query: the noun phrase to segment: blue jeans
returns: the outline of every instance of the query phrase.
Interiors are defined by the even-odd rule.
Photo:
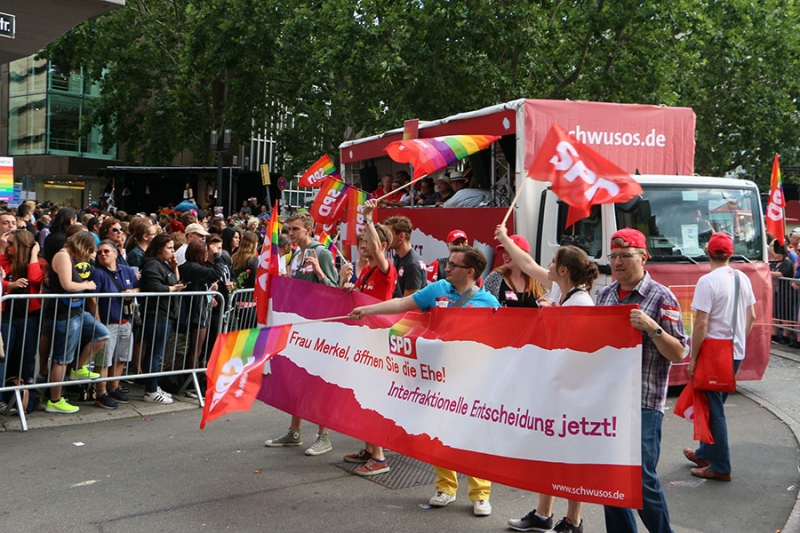
[[[660,454],[661,432],[663,418],[664,414],[657,410],[643,408],[641,412],[642,484],[643,508],[637,512],[645,526],[650,533],[673,533],[669,524],[669,514],[666,500],[656,470]],[[633,533],[637,531],[636,521],[632,509],[604,506],[606,529],[607,533]]]
[[[731,470],[727,425],[724,410],[724,405],[729,393],[706,391],[709,404],[709,428],[715,442],[714,445],[701,442],[695,453],[698,459],[709,461],[711,469],[717,474],[729,474]],[[734,373],[736,373],[742,361],[734,360]]]
[[[9,378],[20,376],[25,383],[31,383],[34,375],[39,336],[39,313],[35,312],[34,314],[25,318],[8,319],[4,316],[0,328],[2,336],[8,363]]]
[[[145,320],[144,337],[147,341],[149,345],[145,352],[144,363],[143,368],[148,369],[150,373],[159,372],[166,344],[171,332],[171,322],[163,322],[149,321]],[[151,393],[156,392],[158,388],[158,378],[154,377],[145,379],[145,391]]]

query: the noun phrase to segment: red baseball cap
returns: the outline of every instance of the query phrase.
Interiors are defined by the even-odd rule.
[[[724,232],[718,232],[713,234],[709,240],[707,249],[709,255],[723,256],[727,256],[729,257],[733,255],[734,247],[733,240],[731,236]]]
[[[463,239],[468,242],[467,234],[462,230],[456,229],[451,231],[448,236],[446,242],[449,243],[455,242],[456,240]]]
[[[531,249],[529,243],[526,238],[520,235],[511,235],[509,238],[520,248],[529,254]],[[495,247],[495,252],[500,255],[504,250],[504,246],[501,244]]]
[[[643,233],[637,230],[630,228],[624,228],[614,233],[611,237],[611,249],[620,248],[628,248],[630,247],[647,249],[646,243],[646,239]],[[622,239],[622,244],[615,244],[615,239]]]

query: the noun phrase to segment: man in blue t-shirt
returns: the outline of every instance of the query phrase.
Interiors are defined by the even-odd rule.
[[[481,251],[469,246],[459,246],[452,248],[446,268],[446,280],[440,280],[425,287],[411,295],[353,309],[349,316],[358,321],[366,316],[382,314],[397,314],[415,310],[428,310],[434,307],[499,307],[499,303],[495,297],[476,285],[477,280],[486,267],[487,259]],[[436,486],[437,493],[429,500],[430,506],[443,507],[455,500],[458,484],[456,472],[435,466],[437,475]],[[468,475],[469,496],[473,504],[473,511],[476,516],[487,516],[491,514],[491,506],[489,502],[491,482]]]

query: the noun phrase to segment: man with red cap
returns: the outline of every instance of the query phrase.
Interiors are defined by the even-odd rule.
[[[430,284],[446,277],[445,268],[449,257],[445,257],[434,260],[427,267],[427,279]],[[449,252],[456,246],[468,245],[468,238],[465,231],[458,229],[453,229],[448,235],[446,242]]]
[[[611,252],[608,256],[609,264],[616,281],[601,290],[597,298],[597,305],[620,305],[637,304],[638,308],[630,312],[630,324],[642,332],[642,389],[641,414],[642,509],[638,511],[643,523],[650,533],[670,533],[669,513],[666,500],[656,472],[660,452],[661,430],[665,407],[669,372],[672,363],[683,360],[686,337],[681,320],[681,311],[676,297],[668,288],[653,280],[644,268],[648,256],[645,237],[639,230],[624,228],[611,235]],[[635,533],[637,528],[632,509],[605,506],[605,520],[608,533]]]
[[[729,267],[729,260],[734,252],[733,239],[723,231],[712,235],[708,243],[707,251],[712,272],[701,277],[697,283],[691,308],[697,313],[692,329],[691,360],[688,369],[689,377],[693,376],[701,347],[705,339],[733,339],[734,351],[734,374],[745,357],[745,339],[752,329],[756,316],[754,306],[756,300],[749,278]],[[684,448],[684,456],[697,467],[691,469],[692,476],[723,481],[731,481],[731,470],[727,426],[724,410],[727,393],[706,391],[709,404],[709,428],[715,444],[701,443],[696,450]]]

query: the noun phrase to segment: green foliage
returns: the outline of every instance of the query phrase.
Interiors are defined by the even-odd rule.
[[[696,172],[718,176],[740,164],[751,176],[768,178],[773,153],[780,152],[785,165],[798,163],[797,131],[800,36],[795,3],[776,0],[693,1],[615,0],[521,2],[426,0],[129,0],[125,7],[77,28],[44,51],[50,57],[85,68],[102,83],[103,95],[93,120],[103,128],[105,142],[125,145],[127,158],[146,164],[167,164],[178,152],[189,148],[211,162],[206,136],[211,129],[231,128],[236,138],[247,139],[252,131],[264,130],[278,135],[281,170],[288,176],[304,169],[324,151],[335,156],[339,143],[401,126],[406,118],[434,119],[523,97],[691,106],[697,114]]]

